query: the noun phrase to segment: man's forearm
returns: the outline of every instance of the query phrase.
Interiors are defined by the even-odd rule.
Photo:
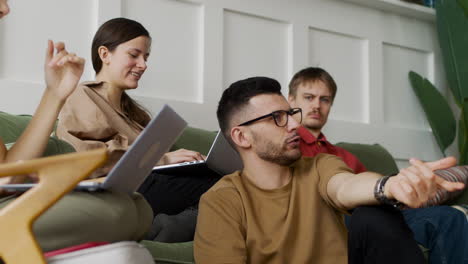
[[[327,189],[330,196],[340,208],[347,210],[363,205],[369,205],[378,204],[378,202],[374,196],[374,188],[377,181],[383,175],[371,172],[364,172],[359,174],[343,173],[338,174],[331,178],[328,184]]]

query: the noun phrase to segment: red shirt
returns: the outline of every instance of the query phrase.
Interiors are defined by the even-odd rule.
[[[335,155],[342,158],[345,163],[357,174],[358,173],[365,172],[366,170],[365,166],[352,154],[344,149],[336,146],[327,141],[326,137],[321,133],[317,139],[310,131],[303,127],[300,127],[297,131],[301,138],[300,143],[300,149],[303,156],[307,156],[312,157],[320,153],[325,153]]]

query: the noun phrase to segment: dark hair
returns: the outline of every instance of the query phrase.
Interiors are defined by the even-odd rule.
[[[121,44],[141,36],[151,38],[149,33],[139,22],[125,18],[114,18],[101,25],[94,36],[92,44],[91,53],[93,67],[97,75],[102,70],[102,61],[99,55],[99,47],[104,46],[111,52],[113,51]],[[123,93],[121,99],[121,107],[123,112],[127,117],[145,127],[149,122],[151,118],[147,110],[145,109],[124,92]]]
[[[289,84],[289,95],[295,97],[297,93],[297,88],[302,84],[309,82],[321,81],[327,86],[330,91],[332,95],[332,100],[334,100],[337,90],[337,86],[332,76],[328,72],[321,68],[315,67],[310,67],[301,70],[294,75]]]
[[[106,22],[100,26],[95,35],[93,39],[91,51],[91,56],[94,69],[97,75],[102,67],[102,61],[99,55],[98,51],[99,47],[104,46],[111,52],[115,50],[119,45],[123,43],[141,36],[145,36],[151,39],[149,32],[138,22],[130,19],[124,18],[115,18]]]
[[[218,105],[217,111],[217,115],[219,126],[225,137],[233,147],[235,146],[230,136],[231,121],[234,115],[242,110],[248,103],[251,98],[263,94],[276,94],[281,95],[281,86],[278,81],[267,77],[254,77],[238,81],[230,85],[223,93]]]

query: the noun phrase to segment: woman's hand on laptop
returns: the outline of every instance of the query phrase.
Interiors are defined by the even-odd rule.
[[[15,184],[19,184],[23,183],[27,181],[37,182],[38,179],[36,175],[34,174],[30,174],[32,175],[20,175],[4,177],[0,178],[0,186],[2,185]],[[2,188],[0,188],[0,197],[7,195],[8,195],[15,193]]]
[[[4,177],[0,178],[0,185],[9,184],[11,183],[11,179],[14,177],[9,176],[11,177]],[[0,188],[0,197],[1,197],[11,194],[11,193],[6,190],[2,188]]]
[[[157,166],[179,163],[183,162],[198,161],[205,160],[205,156],[198,152],[184,149],[180,149],[175,151],[164,154],[163,158],[158,162]]]

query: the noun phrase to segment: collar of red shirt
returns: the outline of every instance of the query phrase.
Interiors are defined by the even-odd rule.
[[[297,132],[303,141],[307,144],[313,144],[317,142],[323,143],[324,145],[333,146],[332,144],[327,141],[327,139],[323,133],[320,133],[317,139],[309,130],[302,126],[301,127],[297,129]]]

